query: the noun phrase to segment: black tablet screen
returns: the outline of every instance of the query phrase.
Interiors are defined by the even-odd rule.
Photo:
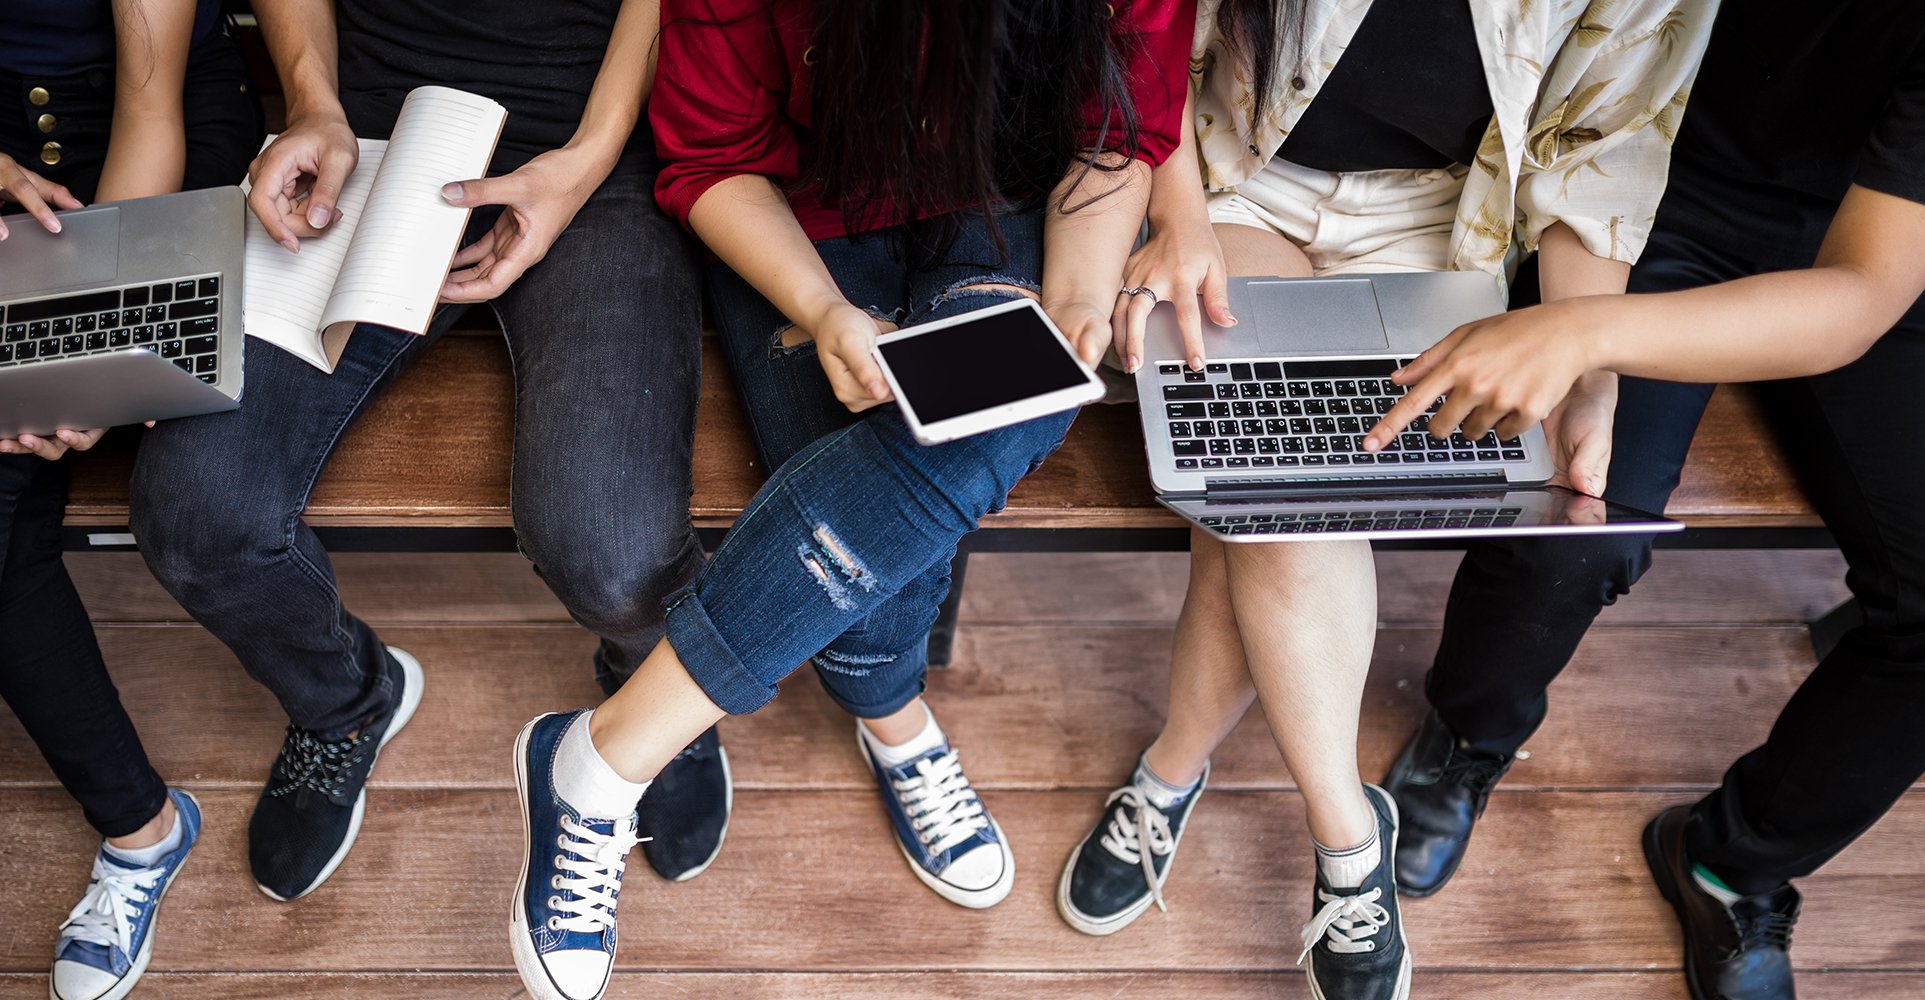
[[[1034,310],[1026,308],[1006,311],[965,321],[930,333],[897,338],[885,337],[880,343],[880,351],[914,412],[925,425],[1085,384],[1088,376]]]

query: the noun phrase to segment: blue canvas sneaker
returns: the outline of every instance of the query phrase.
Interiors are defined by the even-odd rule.
[[[1377,815],[1381,857],[1379,864],[1356,889],[1328,885],[1318,864],[1313,893],[1313,917],[1300,934],[1303,948],[1298,960],[1305,963],[1314,1000],[1405,1000],[1409,995],[1412,964],[1403,936],[1396,892],[1395,861],[1399,823],[1396,803],[1382,788],[1367,783],[1363,789]]]
[[[546,714],[526,725],[517,738],[514,761],[524,829],[523,867],[511,906],[511,943],[518,971],[530,995],[537,1000],[599,1000],[608,985],[617,944],[616,909],[627,856],[638,842],[635,813],[614,818],[582,817],[556,795],[553,771],[555,756],[564,734],[582,711]]]
[[[988,908],[1005,899],[1013,884],[1015,861],[1000,828],[986,810],[961,769],[956,751],[945,742],[923,755],[891,768],[874,759],[858,723],[857,744],[875,777],[902,852],[914,874],[941,897],[968,908]]]
[[[202,820],[196,800],[184,790],[167,790],[178,815],[181,833],[181,845],[150,867],[140,867],[114,856],[103,846],[95,858],[91,883],[63,925],[50,978],[51,1000],[119,1000],[132,990],[149,964],[154,941],[154,923],[163,898],[197,840]]]

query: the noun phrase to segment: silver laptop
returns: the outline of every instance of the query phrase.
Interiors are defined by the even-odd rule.
[[[1496,282],[1481,273],[1443,272],[1298,279],[1233,278],[1229,291],[1236,328],[1205,323],[1206,371],[1189,371],[1173,306],[1159,303],[1148,320],[1143,365],[1135,376],[1152,478],[1160,502],[1193,524],[1235,543],[1330,538],[1439,538],[1493,535],[1657,532],[1682,530],[1676,522],[1546,484],[1555,471],[1541,426],[1517,438],[1431,439],[1423,417],[1380,454],[1362,451],[1362,438],[1404,393],[1389,377],[1423,350],[1464,323],[1503,311],[1505,303]]]
[[[59,428],[94,428],[234,409],[242,392],[242,339],[241,307],[244,199],[238,188],[227,187],[140,199],[58,213],[64,230],[51,235],[27,215],[9,216],[10,238],[0,242],[0,437],[50,433]]]

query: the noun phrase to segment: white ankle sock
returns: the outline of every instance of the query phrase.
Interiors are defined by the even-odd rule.
[[[104,849],[112,856],[129,864],[145,867],[153,867],[163,858],[179,848],[183,840],[184,834],[180,815],[176,812],[173,823],[168,833],[158,843],[142,848],[125,848],[116,846],[109,842],[103,842]]]
[[[1149,803],[1165,813],[1194,793],[1201,782],[1201,777],[1186,786],[1171,783],[1156,773],[1141,757],[1130,782]]]
[[[553,766],[553,777],[556,794],[584,818],[597,819],[622,819],[635,812],[640,799],[650,782],[632,783],[617,773],[595,749],[589,731],[590,711],[577,717],[560,741]]]
[[[1380,864],[1382,859],[1381,841],[1377,831],[1373,830],[1370,836],[1363,844],[1340,850],[1333,850],[1313,840],[1319,868],[1325,882],[1335,888],[1358,888]]]
[[[921,730],[906,742],[893,745],[885,743],[870,730],[866,722],[859,720],[859,729],[873,757],[886,767],[896,767],[941,747],[945,740],[945,735],[928,709],[924,706],[925,722]]]

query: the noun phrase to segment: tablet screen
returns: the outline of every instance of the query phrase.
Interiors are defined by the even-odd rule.
[[[906,400],[922,423],[930,424],[1087,384],[1088,376],[1034,309],[1024,308],[999,312],[923,334],[883,339],[877,344]]]

